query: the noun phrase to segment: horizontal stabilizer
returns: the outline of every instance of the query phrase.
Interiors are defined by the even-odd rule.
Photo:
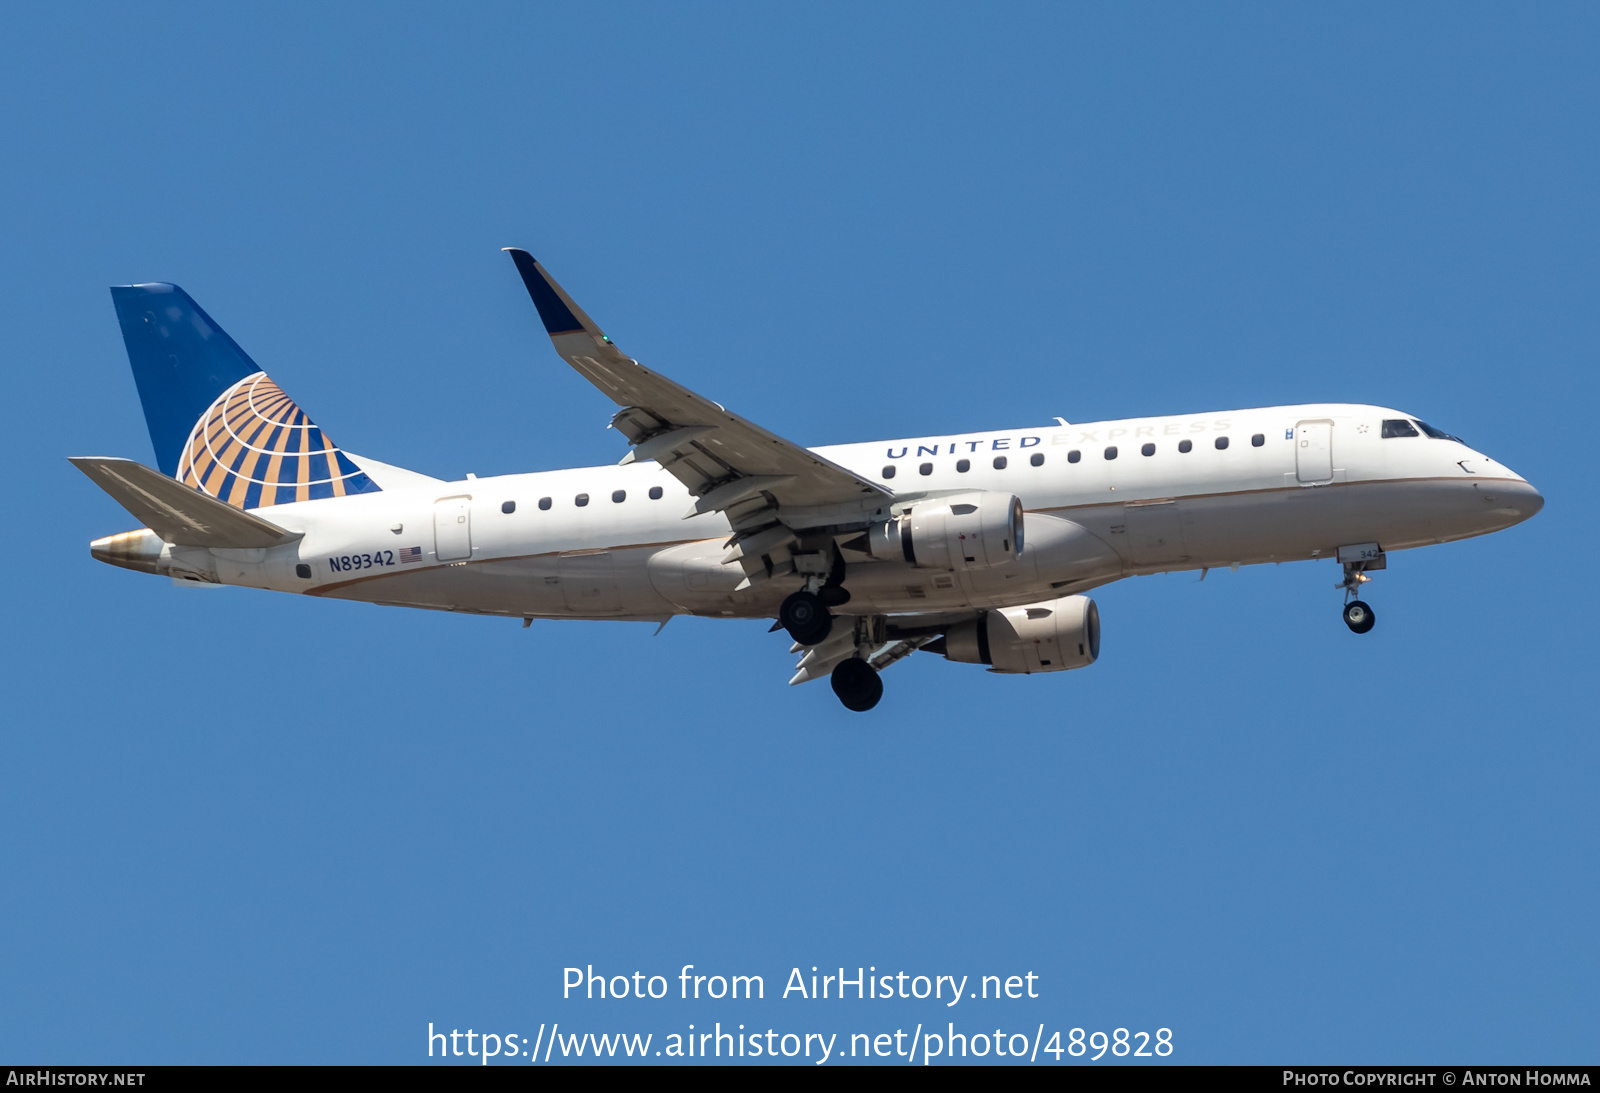
[[[254,514],[238,509],[135,461],[112,457],[73,457],[69,460],[136,518],[170,544],[237,549],[274,547],[300,539],[302,533],[288,531]]]

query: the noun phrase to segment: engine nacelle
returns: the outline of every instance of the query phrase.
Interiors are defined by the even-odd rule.
[[[920,500],[899,516],[872,528],[867,541],[870,555],[884,561],[903,561],[917,568],[950,570],[983,569],[1006,565],[1022,552],[1023,512],[1020,500],[1016,496],[984,491]]]
[[[1035,604],[987,611],[977,619],[954,627],[944,635],[943,654],[952,661],[990,665],[995,672],[1026,674],[1069,670],[1094,664],[1099,652],[1100,624],[1097,606],[1089,597],[1074,595]]]

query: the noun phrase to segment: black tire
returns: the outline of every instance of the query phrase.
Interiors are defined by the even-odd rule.
[[[841,606],[849,602],[852,594],[845,588],[836,586],[823,586],[817,594],[822,603],[829,607]]]
[[[856,712],[865,712],[875,707],[882,698],[883,686],[880,674],[865,661],[859,658],[850,658],[835,667],[830,678],[831,685],[836,695],[847,709]]]
[[[787,596],[780,608],[779,621],[796,643],[805,646],[815,645],[825,639],[832,630],[833,618],[821,600],[811,592],[799,591]]]
[[[1364,634],[1372,630],[1375,624],[1375,613],[1369,605],[1359,600],[1352,600],[1343,608],[1343,618],[1348,628],[1353,632],[1359,634]]]

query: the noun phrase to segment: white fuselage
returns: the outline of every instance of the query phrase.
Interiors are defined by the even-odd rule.
[[[1424,436],[1383,438],[1380,423],[1410,415],[1370,405],[1327,404],[1101,422],[817,448],[818,454],[896,492],[896,504],[929,494],[982,489],[1019,496],[1026,511],[1024,551],[1009,567],[972,574],[932,570],[847,552],[848,615],[933,612],[1016,605],[1087,589],[1132,574],[1333,557],[1338,547],[1372,542],[1389,552],[1483,534],[1522,522],[1543,506],[1539,493],[1515,472],[1458,442]],[[258,514],[304,537],[284,547],[249,551],[164,547],[156,570],[201,580],[397,605],[526,618],[664,619],[676,614],[769,618],[799,579],[765,581],[739,590],[744,572],[722,561],[730,524],[718,512],[684,519],[695,498],[655,463],[551,471],[446,482],[409,474],[375,474],[382,492],[263,508]]]

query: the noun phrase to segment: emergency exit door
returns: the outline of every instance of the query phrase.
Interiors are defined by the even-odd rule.
[[[1295,432],[1296,472],[1298,481],[1303,484],[1313,484],[1331,481],[1333,477],[1333,463],[1331,445],[1332,422],[1327,420],[1298,422]]]
[[[440,561],[466,560],[471,557],[470,497],[453,497],[436,501],[434,517],[436,544],[436,558]]]

